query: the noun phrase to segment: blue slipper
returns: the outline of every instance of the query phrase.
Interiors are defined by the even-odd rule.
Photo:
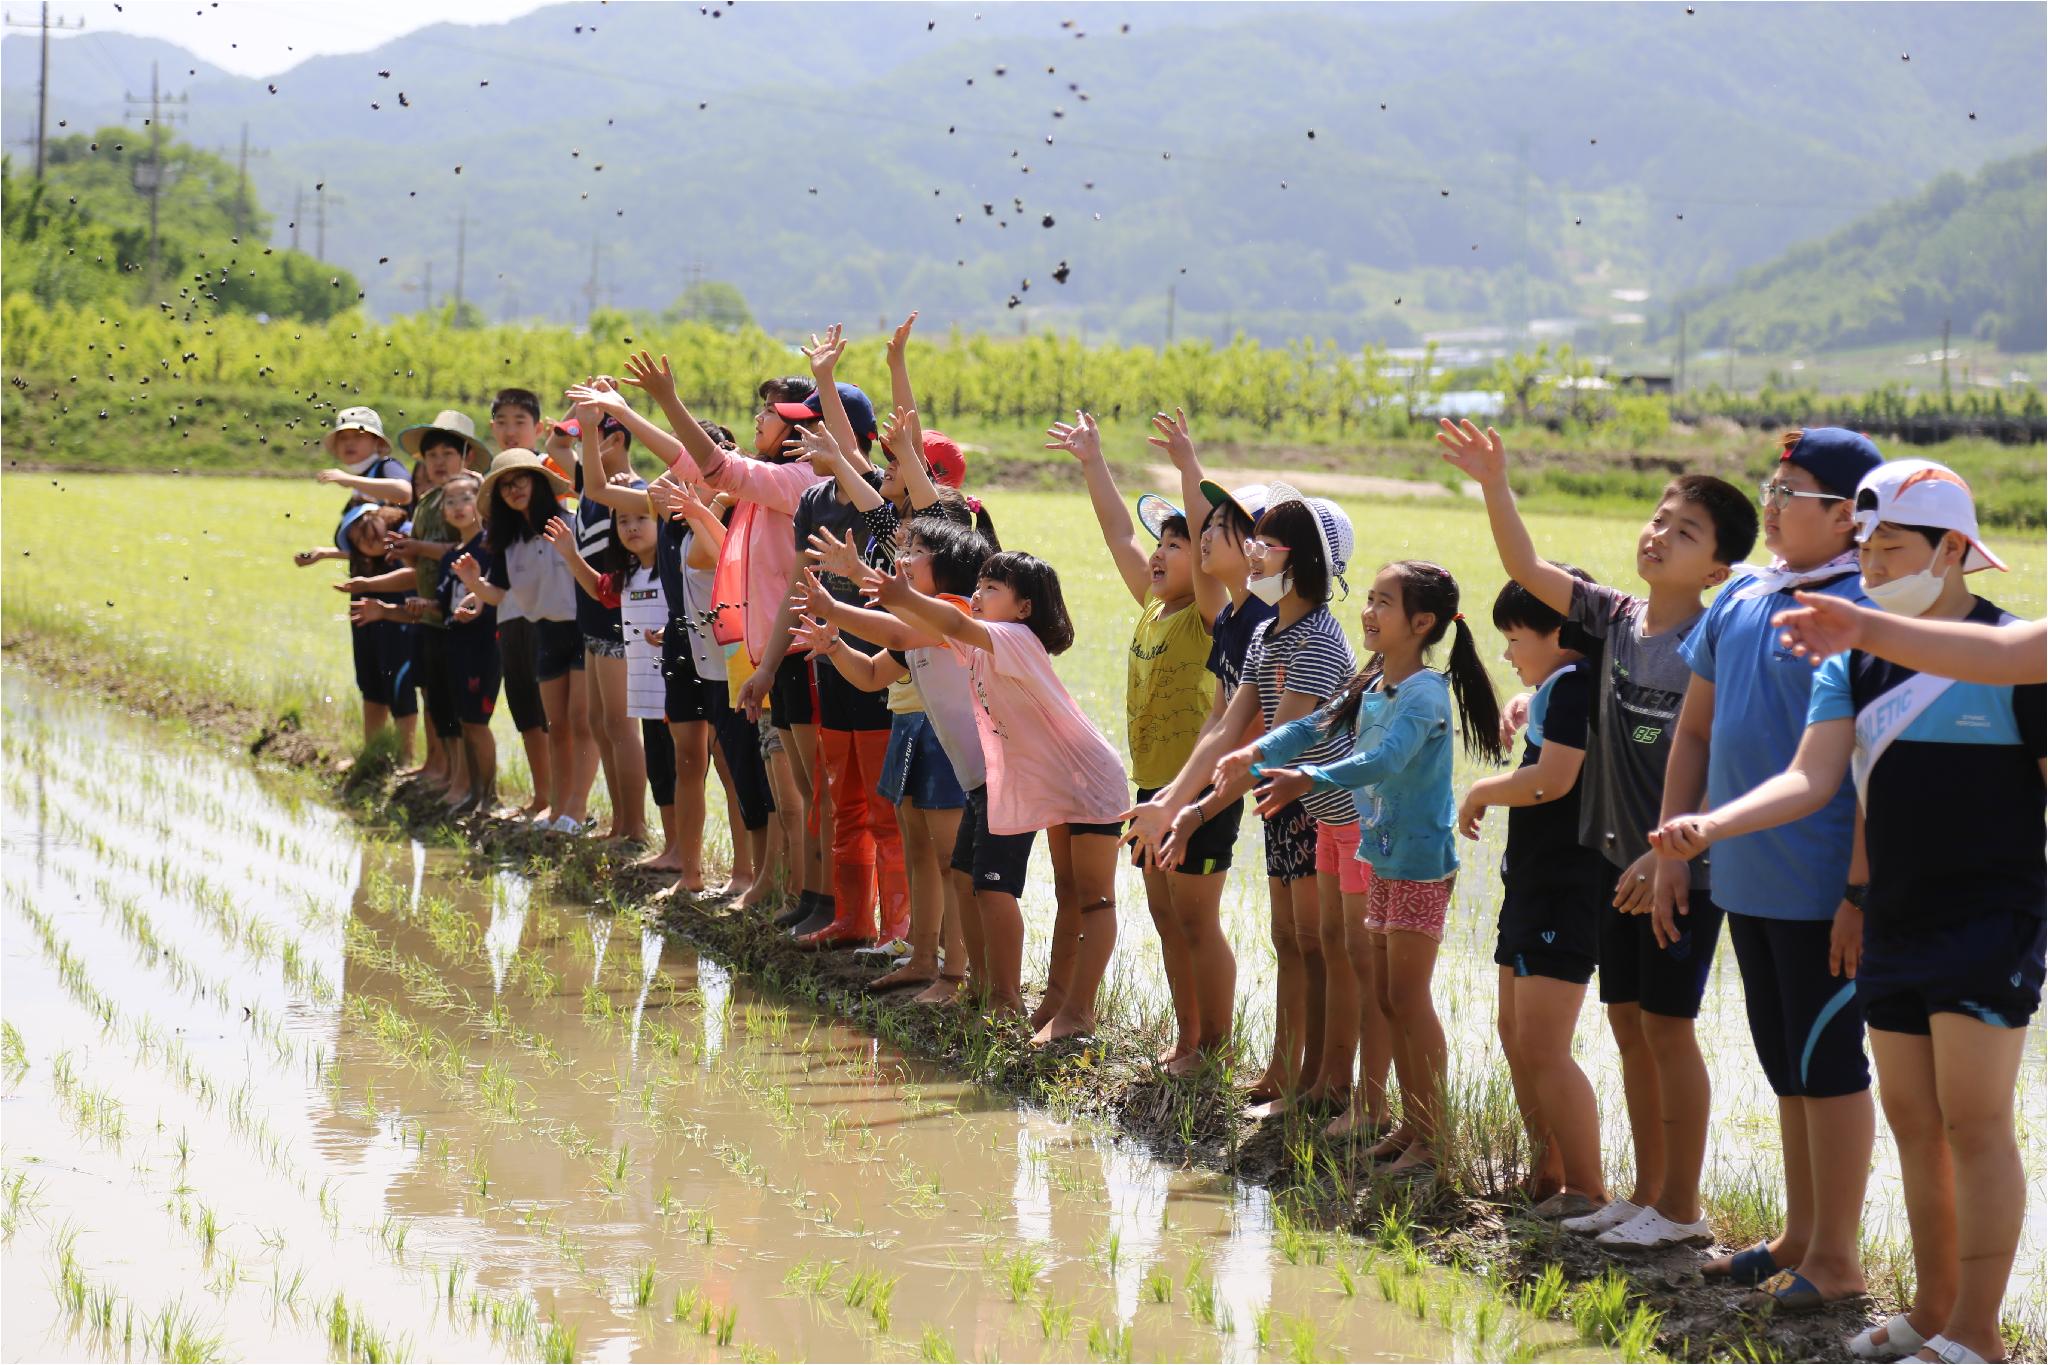
[[[1833,1300],[1826,1299],[1814,1284],[1796,1270],[1779,1271],[1749,1295],[1744,1306],[1752,1311],[1767,1311],[1777,1314],[1797,1315],[1814,1313],[1843,1304],[1866,1301],[1868,1296],[1861,1293],[1849,1294]]]
[[[1707,1278],[1725,1278],[1735,1285],[1756,1286],[1776,1275],[1780,1270],[1766,1242],[1760,1241],[1749,1249],[1736,1253],[1732,1256],[1725,1276],[1707,1276]]]

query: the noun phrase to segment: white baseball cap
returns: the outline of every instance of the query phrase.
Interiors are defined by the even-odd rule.
[[[1868,540],[1880,523],[1960,532],[1971,545],[1962,565],[1965,574],[1991,567],[2006,571],[2007,565],[1987,548],[1980,537],[1973,497],[1965,480],[1945,466],[1922,458],[1884,462],[1864,477],[1858,485],[1854,501],[1855,537],[1859,544]]]
[[[333,426],[322,438],[322,446],[332,455],[334,438],[341,433],[352,430],[364,431],[374,436],[382,443],[384,450],[388,452],[391,444],[383,429],[380,414],[374,409],[364,405],[340,410],[336,415]]]

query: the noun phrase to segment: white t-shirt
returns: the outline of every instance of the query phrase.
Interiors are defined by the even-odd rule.
[[[564,559],[544,537],[535,536],[507,547],[503,552],[505,598],[498,610],[498,620],[525,618],[530,620],[569,621],[576,619],[574,579]]]
[[[929,721],[964,791],[986,785],[986,766],[982,751],[971,678],[967,664],[949,645],[903,651],[903,659]]]
[[[647,639],[645,631],[662,631],[669,625],[669,611],[658,572],[654,568],[634,565],[629,571],[619,597],[627,663],[627,711],[629,718],[659,720],[665,718],[665,683],[662,671],[661,648]]]

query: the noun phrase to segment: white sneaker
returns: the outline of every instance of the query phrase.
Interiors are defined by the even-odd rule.
[[[1691,1243],[1705,1245],[1713,1239],[1706,1217],[1691,1223],[1680,1224],[1668,1219],[1653,1207],[1641,1209],[1635,1217],[1598,1235],[1596,1245],[1610,1249],[1629,1251],[1657,1249]]]
[[[574,818],[565,814],[556,818],[548,827],[554,831],[570,834],[579,834],[583,832],[584,828],[583,824]]]
[[[1601,1208],[1591,1213],[1562,1220],[1559,1225],[1567,1231],[1584,1236],[1597,1236],[1635,1217],[1643,1209],[1625,1199],[1613,1199]]]

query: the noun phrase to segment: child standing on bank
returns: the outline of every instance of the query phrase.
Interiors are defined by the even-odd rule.
[[[351,641],[356,683],[362,699],[365,745],[390,722],[398,732],[398,763],[410,762],[417,715],[417,689],[412,675],[413,629],[408,620],[396,617],[367,618],[351,625]],[[352,579],[400,575],[402,582],[410,583],[410,572],[388,554],[389,539],[403,533],[407,525],[404,507],[364,501],[350,508],[339,522],[333,551],[300,552],[294,560],[302,566],[325,558],[340,557],[347,561]],[[383,603],[402,604],[406,595],[403,591],[382,595]]]
[[[1785,1184],[1784,1230],[1776,1237],[1702,1267],[1705,1276],[1768,1286],[1775,1312],[1807,1312],[1865,1291],[1858,1231],[1876,1129],[1857,986],[1842,968],[1842,946],[1860,939],[1862,910],[1845,899],[1855,837],[1855,793],[1843,782],[1829,805],[1800,820],[1728,841],[1713,856],[1709,881],[1740,970],[1753,1045],[1778,1101]],[[1719,594],[1683,651],[1693,676],[1676,727],[1662,800],[1662,818],[1727,803],[1788,767],[1804,734],[1814,670],[1779,643],[1772,621],[1798,587],[1862,602],[1851,505],[1858,483],[1883,460],[1870,440],[1839,427],[1787,433],[1761,495],[1765,544],[1774,556],[1768,569],[1742,573]],[[1658,864],[1656,915],[1667,924],[1689,898],[1683,862],[1667,858]]]
[[[530,820],[551,812],[555,793],[554,767],[556,756],[566,751],[566,737],[550,742],[560,723],[551,723],[545,700],[544,680],[539,676],[542,624],[529,615],[524,594],[512,594],[495,603],[506,707],[523,744],[535,795],[523,813]],[[539,451],[552,437],[550,425],[542,418],[540,400],[533,391],[517,387],[501,389],[493,399],[490,412],[490,437],[499,454]],[[574,586],[558,558],[534,541],[521,541],[558,575],[556,581],[567,593],[573,608]],[[486,526],[495,530],[500,526],[492,478],[487,473],[480,501]]]
[[[1571,1051],[1585,993],[1597,964],[1602,913],[1611,913],[1612,875],[1601,855],[1579,843],[1580,784],[1599,676],[1591,661],[1562,642],[1564,616],[1511,580],[1494,600],[1493,622],[1506,640],[1506,660],[1531,692],[1521,765],[1514,772],[1476,780],[1458,809],[1458,831],[1475,841],[1488,807],[1508,808],[1508,832],[1501,870],[1503,890],[1494,960],[1498,968],[1497,1025],[1530,1145],[1530,1194],[1536,1216],[1552,1220],[1588,1215],[1606,1205],[1597,1099]],[[1577,579],[1589,577],[1570,565],[1559,566]]]
[[[1580,841],[1603,855],[1617,879],[1611,904],[1624,913],[1603,915],[1599,962],[1600,994],[1619,1050],[1634,1150],[1635,1186],[1631,1195],[1561,1225],[1617,1248],[1644,1249],[1712,1240],[1699,1198],[1712,1088],[1694,1029],[1723,918],[1708,896],[1704,865],[1692,866],[1690,911],[1674,929],[1650,921],[1657,856],[1644,835],[1656,820],[1676,716],[1692,675],[1680,649],[1705,612],[1702,599],[1753,548],[1757,527],[1755,508],[1739,490],[1713,476],[1681,475],[1667,487],[1637,540],[1636,566],[1648,592],[1640,597],[1579,579],[1539,556],[1517,511],[1499,433],[1445,420],[1438,435],[1446,460],[1480,485],[1503,569],[1538,599],[1597,642],[1601,683],[1582,782]]]
[[[1870,885],[1849,888],[1865,909],[1860,942],[1843,945],[1869,1030],[1888,1122],[1897,1141],[1915,1261],[1912,1308],[1847,1343],[1850,1358],[1963,1362],[2005,1359],[2000,1310],[2026,1214],[2027,1182],[2015,1136],[2015,1097],[2029,1021],[2041,1001],[2048,871],[2041,834],[2048,752],[2048,688],[1957,682],[1854,650],[1825,660],[1813,681],[1808,726],[1789,770],[1704,815],[1686,814],[1665,822],[1655,836],[1659,848],[1680,857],[1826,809],[1847,776],[1853,779],[1866,829]],[[1967,573],[2003,565],[1982,543],[1968,486],[1947,468],[1921,459],[1883,463],[1863,479],[1853,503],[1863,589],[1879,608],[1903,618],[2019,630],[2024,626],[1964,585]]]
[[[1407,1179],[1434,1176],[1448,1050],[1429,990],[1458,865],[1452,831],[1453,700],[1465,748],[1495,763],[1502,757],[1498,702],[1459,606],[1460,590],[1448,571],[1426,561],[1398,561],[1378,573],[1361,614],[1364,641],[1374,663],[1350,681],[1322,712],[1283,727],[1219,764],[1218,781],[1257,777],[1261,809],[1277,810],[1319,788],[1348,790],[1361,819],[1354,857],[1372,868],[1367,908],[1361,922],[1346,921],[1346,947],[1358,979],[1377,991],[1380,1011],[1392,1027],[1392,1053],[1403,1095],[1403,1122],[1371,1154],[1391,1161],[1390,1174]],[[1288,766],[1345,727],[1355,731],[1349,754],[1320,764]],[[1359,1087],[1345,1132],[1373,1123],[1367,1087]],[[1449,634],[1452,647],[1443,673],[1427,668],[1424,656]]]
[[[452,785],[443,800],[457,816],[475,811],[487,816],[496,815],[496,748],[490,726],[502,680],[502,664],[496,636],[495,608],[468,590],[458,566],[466,561],[471,570],[492,559],[478,506],[480,481],[475,473],[464,470],[442,487],[442,512],[447,525],[459,540],[442,562],[434,603],[444,634],[443,649],[466,759],[466,781],[460,786]]]
[[[1078,460],[1103,538],[1123,583],[1140,609],[1127,654],[1126,704],[1127,737],[1137,804],[1147,802],[1178,775],[1191,752],[1214,701],[1215,680],[1205,667],[1213,646],[1209,621],[1196,604],[1193,548],[1186,516],[1164,499],[1149,493],[1137,501],[1139,516],[1155,543],[1149,553],[1141,543],[1103,455],[1095,418],[1079,411],[1073,424],[1054,423],[1046,448],[1066,451]],[[1228,823],[1208,832],[1202,854],[1170,872],[1139,852],[1138,857],[1175,1014],[1176,1038],[1156,1059],[1176,1075],[1192,1069],[1205,1038],[1203,1011],[1183,917],[1217,904],[1243,804],[1226,805],[1215,821]],[[1217,1010],[1213,1001],[1208,1011],[1212,1025]]]
[[[1062,685],[1049,660],[1072,645],[1074,633],[1054,569],[1030,554],[1003,551],[984,562],[968,611],[920,592],[899,574],[869,570],[864,578],[885,610],[950,645],[969,664],[987,782],[971,799],[962,838],[972,837],[971,868],[982,916],[991,997],[998,1012],[1019,1008],[1023,926],[1018,906],[1033,841],[1040,830],[1047,833],[1059,897],[1045,997],[1031,1017],[1034,1045],[1089,1033],[1094,1028],[1096,996],[1116,939],[1115,867],[1127,797],[1125,770],[1116,753]]]

